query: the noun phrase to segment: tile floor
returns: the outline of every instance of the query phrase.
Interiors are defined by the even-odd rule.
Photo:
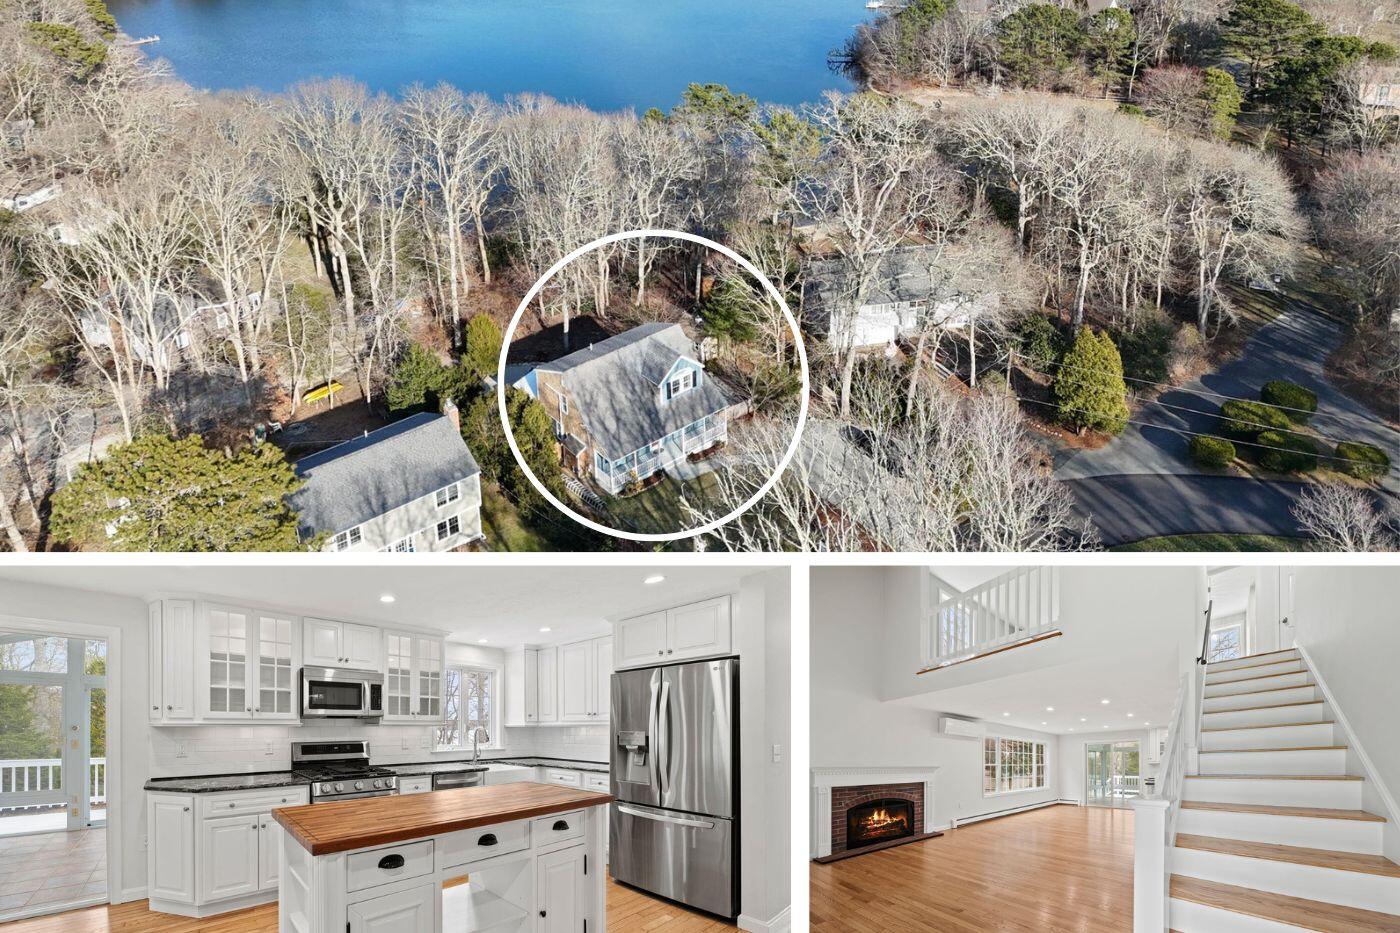
[[[69,831],[0,838],[0,923],[18,912],[29,913],[39,908],[80,902],[107,896],[106,851],[105,828]]]

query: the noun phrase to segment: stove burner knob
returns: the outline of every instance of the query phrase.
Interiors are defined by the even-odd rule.
[[[374,783],[374,789],[377,790],[385,785],[383,781],[376,780]]]
[[[364,781],[356,781],[353,788],[357,791],[360,791],[364,789]]]
[[[322,783],[319,787],[318,792],[322,794],[328,794],[332,792],[332,786],[328,783]]]
[[[334,784],[334,789],[336,792],[340,792],[344,790],[344,786],[342,782],[338,782]]]

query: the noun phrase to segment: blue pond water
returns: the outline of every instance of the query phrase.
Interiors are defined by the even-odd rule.
[[[862,0],[363,0],[110,0],[109,5],[124,32],[134,37],[160,36],[147,53],[167,59],[182,79],[200,88],[280,90],[311,77],[348,76],[391,94],[415,82],[433,84],[442,81],[498,99],[523,92],[541,93],[601,110],[671,108],[689,82],[719,82],[763,101],[793,105],[816,100],[827,89],[849,89],[848,81],[828,68],[827,57],[866,15]]]

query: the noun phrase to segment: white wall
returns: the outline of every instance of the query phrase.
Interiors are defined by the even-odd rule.
[[[1400,862],[1400,814],[1395,807],[1396,794],[1400,794],[1400,743],[1396,742],[1395,712],[1400,708],[1400,676],[1396,676],[1400,650],[1400,573],[1393,567],[1311,566],[1297,568],[1293,614],[1297,644],[1305,650],[1336,706],[1374,770],[1365,788],[1364,808],[1389,817],[1385,832],[1385,855]]]
[[[890,611],[891,589],[887,575],[895,568],[863,567],[821,567],[811,572],[811,767],[867,766],[924,768],[935,767],[933,823],[942,829],[954,820],[1056,800],[1059,770],[1057,737],[1050,734],[989,724],[990,734],[1047,742],[1047,787],[1043,790],[984,797],[982,791],[982,742],[945,737],[938,735],[940,713],[897,702],[882,702],[880,698],[885,679],[885,619]],[[905,655],[905,666],[917,655]]]
[[[1155,777],[1160,769],[1160,764],[1149,762],[1147,752],[1150,740],[1150,730],[1138,730],[1117,732],[1105,730],[1100,733],[1064,734],[1059,736],[1059,789],[1061,799],[1072,800],[1082,804],[1085,797],[1085,745],[1092,743],[1135,741],[1140,743],[1140,770],[1142,778]]]

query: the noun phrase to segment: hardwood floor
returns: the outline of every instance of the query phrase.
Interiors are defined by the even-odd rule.
[[[950,830],[939,838],[827,865],[811,865],[811,928],[814,933],[894,933],[898,931],[935,931],[939,933],[1096,933],[1132,930],[1133,817],[1132,810],[1063,806],[1055,806]]]
[[[120,905],[91,908],[4,925],[5,933],[278,933],[277,904],[271,904],[201,920],[190,919],[148,911],[145,900]],[[611,933],[709,933],[713,931],[731,931],[737,928],[710,917],[618,885],[609,880],[607,886],[608,927]]]

